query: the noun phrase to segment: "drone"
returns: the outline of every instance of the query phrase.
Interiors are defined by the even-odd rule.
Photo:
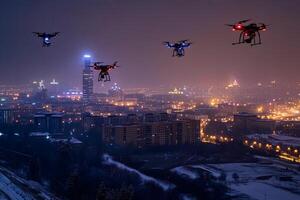
[[[175,43],[167,42],[163,42],[164,45],[169,48],[173,48],[173,52],[172,56],[175,57],[173,56],[181,57],[185,55],[185,48],[191,47],[190,46],[192,43],[189,42],[189,40],[182,40],[180,41],[179,41]]]
[[[49,33],[51,34],[47,33],[33,32],[35,34],[39,37],[41,37],[43,40],[43,47],[47,47],[51,46],[51,44],[50,39],[58,35],[59,33],[60,32]]]
[[[89,66],[95,69],[93,70],[97,70],[101,72],[99,72],[98,81],[102,81],[106,82],[111,80],[109,73],[110,70],[114,69],[120,66],[117,66],[117,63],[119,62],[115,62],[111,65],[102,65],[103,62],[96,62],[91,66]]]
[[[246,19],[248,20],[243,20],[238,22],[234,24],[224,24],[227,26],[232,27],[232,31],[240,31],[239,41],[231,44],[233,45],[246,43],[251,44],[251,46],[263,44],[261,42],[261,36],[260,31],[266,31],[267,25],[263,23],[251,23],[246,25],[244,24],[250,21],[250,19]],[[257,35],[258,37],[258,42],[257,39]]]

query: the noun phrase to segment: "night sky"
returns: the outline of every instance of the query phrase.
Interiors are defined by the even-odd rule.
[[[22,84],[43,79],[48,80],[55,78],[64,85],[81,87],[82,55],[89,52],[95,61],[101,61],[109,63],[119,60],[121,67],[112,72],[112,82],[118,82],[123,88],[134,87],[152,87],[174,85],[174,86],[193,85],[201,87],[224,84],[236,78],[242,85],[253,85],[260,81],[264,83],[274,80],[278,82],[291,83],[298,81],[300,72],[300,21],[300,0],[294,0],[147,0],[0,0],[0,84]],[[254,47],[246,45],[232,46],[231,43],[238,39],[238,33],[233,32],[223,24],[231,23],[248,18],[271,25],[267,32],[262,32],[262,39],[263,45]],[[182,58],[171,58],[171,50],[162,46],[162,41],[173,40],[189,39],[195,44],[186,51],[186,56]],[[48,32],[62,32],[53,42],[53,46],[49,48],[41,48],[41,39],[35,38],[31,31]]]

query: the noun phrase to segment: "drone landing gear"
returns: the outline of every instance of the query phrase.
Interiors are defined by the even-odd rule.
[[[240,34],[239,39],[239,41],[234,43],[231,44],[233,45],[241,44],[245,43],[245,33],[243,30]]]
[[[232,45],[242,44],[246,42],[243,42],[245,41],[241,42],[232,43]]]
[[[256,37],[253,38],[254,41],[252,45],[251,43],[251,46],[261,45],[262,44],[261,39],[261,37],[259,31],[257,31],[258,36],[258,40],[260,41],[256,42]]]
[[[111,81],[110,76],[109,74],[99,74],[98,78],[98,82],[103,81],[104,82]]]
[[[174,56],[179,57],[183,57],[184,55],[184,50],[183,52],[179,52],[177,50],[175,56],[173,53],[173,57],[176,57]]]
[[[172,58],[173,57],[174,57],[178,55],[178,52],[175,50],[173,50]]]
[[[111,75],[105,75],[105,79],[104,82],[111,81],[110,76]]]

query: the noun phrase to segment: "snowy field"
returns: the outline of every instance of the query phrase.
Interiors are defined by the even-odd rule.
[[[33,200],[34,198],[29,194],[27,194],[14,184],[5,176],[1,173],[0,174],[0,189],[2,193],[6,195],[9,199],[16,200]]]
[[[250,199],[261,200],[293,200],[300,199],[300,173],[293,169],[289,169],[285,166],[275,163],[238,163],[216,164],[195,165],[176,167],[170,171],[186,178],[195,179],[199,177],[199,174],[193,169],[196,169],[209,172],[213,177],[219,178],[222,173],[226,175],[226,183],[232,190],[231,194],[234,195],[246,196]],[[239,176],[234,178],[233,174],[237,174]]]
[[[0,167],[0,200],[59,200],[56,198],[44,189],[39,183],[25,180],[17,176],[12,172],[4,168]]]
[[[276,164],[242,163],[232,163],[228,164],[210,165],[210,167],[217,169],[221,172],[225,172],[227,176],[227,181],[230,185],[231,189],[251,197],[251,198],[259,200],[283,200],[291,200],[300,199],[300,174],[281,166]],[[235,172],[239,177],[237,181],[233,179],[233,175]]]
[[[166,191],[172,189],[176,187],[176,186],[170,183],[162,181],[146,175],[137,170],[127,166],[122,163],[119,162],[114,160],[113,159],[110,155],[106,154],[104,154],[103,157],[103,164],[116,166],[118,168],[130,172],[128,173],[132,173],[138,175],[141,181],[144,182],[151,182],[162,188],[162,189]]]
[[[177,167],[173,169],[171,169],[171,172],[173,172],[179,175],[186,177],[190,179],[197,179],[199,176],[199,174],[186,167],[182,166],[181,167]]]
[[[0,200],[9,200],[9,199],[0,189]]]

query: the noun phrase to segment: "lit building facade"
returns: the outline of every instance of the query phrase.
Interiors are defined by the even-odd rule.
[[[35,115],[34,114],[34,119],[35,131],[44,133],[47,132],[53,134],[61,134],[63,131],[63,124],[62,120],[63,116],[61,113],[40,113]]]
[[[0,109],[0,125],[7,124],[12,124],[14,120],[14,113],[12,109]]]
[[[148,113],[142,116],[142,121],[137,120],[133,123],[126,123],[122,122],[116,123],[109,123],[104,126],[103,133],[103,141],[108,144],[125,145],[132,145],[141,148],[141,147],[150,146],[178,145],[189,144],[195,144],[199,141],[200,137],[200,120],[171,120],[163,114],[156,115],[152,113]],[[129,116],[129,118],[134,118],[134,116]],[[117,116],[114,118],[118,118]]]
[[[91,56],[89,55],[84,55],[84,61],[83,78],[83,102],[86,104],[90,102],[92,98],[93,94],[93,70],[90,68],[91,64]]]

